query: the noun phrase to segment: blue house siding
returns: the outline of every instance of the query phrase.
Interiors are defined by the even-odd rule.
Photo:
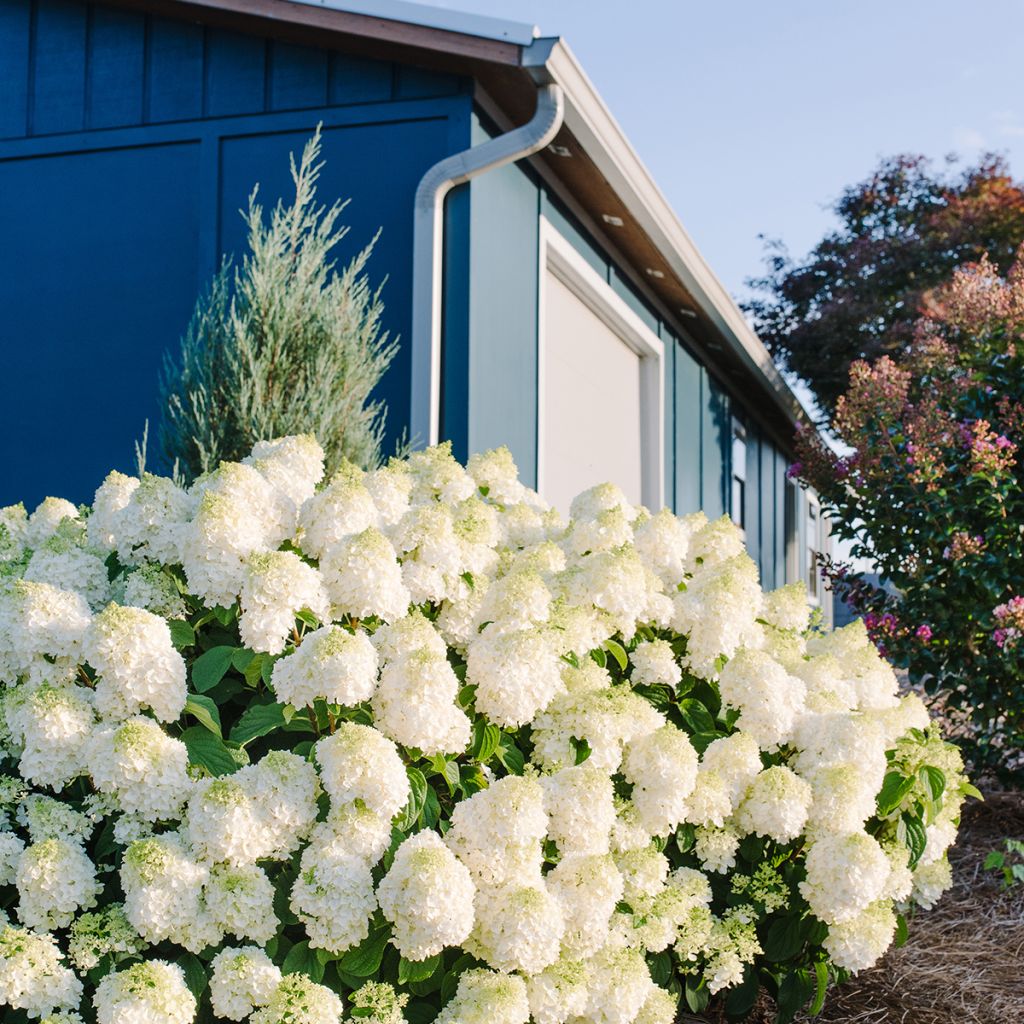
[[[344,261],[383,229],[369,272],[375,283],[384,279],[385,328],[403,340],[410,336],[412,200],[419,178],[434,161],[469,144],[471,103],[467,83],[457,78],[69,0],[0,0],[0,232],[8,255],[0,281],[0,339],[10,370],[0,385],[4,429],[0,434],[0,504],[22,499],[31,504],[50,492],[85,501],[109,467],[130,468],[132,445],[147,418],[156,427],[158,370],[165,351],[175,351],[196,299],[226,253],[239,252],[245,239],[239,210],[257,181],[265,208],[290,192],[287,155],[299,150],[317,123],[324,122],[322,200],[352,199],[342,218],[352,229],[338,256]],[[389,408],[389,445],[405,429],[409,400],[409,351],[403,345],[380,391]]]

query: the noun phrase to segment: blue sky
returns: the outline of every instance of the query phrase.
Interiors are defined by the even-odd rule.
[[[536,23],[544,33],[564,35],[708,261],[734,295],[743,295],[743,279],[761,270],[759,233],[784,239],[794,254],[804,254],[830,225],[827,203],[870,171],[880,155],[919,151],[940,160],[953,150],[969,157],[986,148],[1006,153],[1018,178],[1024,175],[1024,0],[987,0],[973,4],[948,0],[784,0],[770,4],[759,0],[634,0],[630,3],[585,0],[434,0],[436,5]]]

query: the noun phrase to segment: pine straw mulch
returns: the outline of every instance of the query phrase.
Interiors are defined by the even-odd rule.
[[[1024,839],[1024,792],[988,791],[985,802],[969,801],[964,809],[960,837],[950,855],[955,885],[932,910],[919,912],[910,923],[910,938],[903,948],[891,950],[877,966],[832,990],[822,1013],[816,1018],[798,1017],[800,1024],[960,1024],[1022,1024],[1024,1020],[1024,885],[1003,891],[996,873],[981,869],[985,856],[1006,838]],[[770,1024],[774,1015],[768,999],[751,1014],[748,1024]]]

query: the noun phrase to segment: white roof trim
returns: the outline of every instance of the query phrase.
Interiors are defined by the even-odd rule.
[[[311,6],[317,6],[356,14],[506,42],[522,46],[529,46],[539,34],[537,26],[497,18],[401,0],[293,0]]]
[[[523,61],[541,81],[551,80],[562,86],[565,96],[565,123],[608,181],[635,220],[656,245],[672,272],[677,276],[746,367],[766,380],[781,406],[793,420],[812,418],[785,380],[761,340],[704,259],[566,43],[560,38],[538,40],[523,54]]]

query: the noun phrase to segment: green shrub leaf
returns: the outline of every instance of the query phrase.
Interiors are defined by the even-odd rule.
[[[231,666],[236,648],[228,646],[216,646],[205,652],[192,665],[192,681],[194,689],[199,693],[204,693],[217,685]]]

